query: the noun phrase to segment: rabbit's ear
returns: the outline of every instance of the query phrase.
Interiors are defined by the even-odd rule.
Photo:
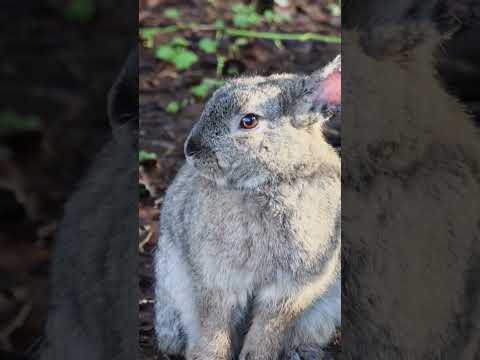
[[[345,32],[347,45],[350,41],[349,37],[353,36],[352,40],[358,43],[365,54],[373,58],[382,60],[389,59],[401,62],[403,67],[413,60],[417,66],[416,59],[418,55],[424,58],[426,54],[432,54],[440,44],[449,38],[449,34],[456,31],[456,25],[447,25],[442,32],[447,31],[442,35],[438,32],[440,28],[437,20],[454,18],[452,10],[458,2],[441,0],[409,0],[395,1],[373,0],[358,1],[351,0],[342,2],[342,28]]]
[[[311,89],[311,99],[310,99],[312,111],[324,111],[326,107],[332,107],[332,108],[340,106],[341,102],[341,56],[339,55],[330,63],[325,67],[313,73],[308,85]]]
[[[314,121],[328,121],[334,115],[340,111],[341,105],[341,56],[339,55],[331,62],[321,69],[315,72],[304,81],[303,89],[300,97],[298,100],[295,113],[295,126],[300,127],[305,126],[310,124]],[[322,116],[311,116],[315,113],[320,113]]]
[[[334,108],[340,106],[342,99],[342,61],[339,54],[334,60],[322,69],[317,71],[312,74],[309,86],[311,87],[312,95],[311,100],[311,106],[313,111],[323,111],[327,108]]]
[[[108,102],[108,111],[110,123],[114,135],[117,140],[122,142],[126,141],[135,143],[137,138],[138,130],[138,48],[136,45],[130,52],[128,58],[115,82],[110,91]]]

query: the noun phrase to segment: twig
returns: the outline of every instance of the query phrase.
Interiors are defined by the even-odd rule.
[[[30,314],[32,309],[32,303],[28,302],[23,305],[18,313],[8,325],[4,328],[0,330],[0,344],[9,351],[12,350],[12,346],[10,338],[13,332],[22,326]]]
[[[151,34],[159,34],[175,32],[182,30],[203,31],[222,31],[228,36],[264,39],[276,41],[299,41],[303,42],[308,41],[316,41],[339,44],[341,43],[341,37],[330,35],[325,35],[314,33],[288,33],[264,32],[232,28],[228,28],[218,29],[212,26],[195,24],[180,24],[164,27],[152,27],[140,29],[143,31],[147,30]]]
[[[151,239],[153,235],[153,231],[149,231],[146,236],[139,244],[139,250],[141,254],[145,253],[145,245],[150,242]]]
[[[299,34],[295,33],[283,33],[261,32],[240,29],[230,28],[226,28],[225,31],[226,34],[231,36],[251,38],[257,38],[280,41],[290,40],[293,41],[318,41],[330,43],[341,43],[341,39],[336,36],[323,35],[314,33],[303,33]]]

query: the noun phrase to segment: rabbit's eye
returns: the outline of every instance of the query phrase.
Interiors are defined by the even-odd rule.
[[[244,129],[251,129],[255,128],[258,124],[258,116],[255,114],[251,113],[246,115],[241,119],[240,123],[240,127]]]

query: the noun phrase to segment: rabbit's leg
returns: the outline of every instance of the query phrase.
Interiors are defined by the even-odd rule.
[[[308,309],[299,317],[288,338],[288,348],[292,351],[289,353],[299,353],[301,360],[320,359],[325,359],[329,356],[322,350],[334,336],[336,328],[340,325],[341,319],[341,295],[340,280],[324,295],[320,298]]]
[[[194,294],[191,277],[188,266],[181,256],[181,252],[175,247],[173,243],[161,239],[155,256],[156,287],[155,288],[155,327],[158,345],[160,351],[166,354],[177,355],[184,355],[187,344],[187,341],[194,341],[197,333],[197,320],[194,303]]]
[[[328,289],[326,294],[324,293],[323,276],[318,281],[301,288],[282,283],[264,289],[258,298],[254,309],[253,322],[247,334],[239,360],[275,360],[279,358],[284,350],[291,350],[325,346],[334,334],[336,325],[340,323],[340,282],[336,283]]]
[[[180,313],[174,304],[174,302],[167,293],[162,290],[157,289],[157,292],[155,306],[155,326],[158,348],[162,353],[172,355],[181,355],[184,351],[186,343],[186,338],[180,316]]]
[[[283,359],[282,354],[285,347],[285,336],[288,330],[292,325],[296,316],[287,302],[282,300],[281,302],[273,302],[261,304],[257,302],[255,306],[252,323],[245,338],[240,355],[239,360],[272,360]]]
[[[294,350],[290,351],[280,358],[282,360],[333,360],[334,358],[332,354],[328,352],[324,351],[322,347],[317,345],[304,345]]]
[[[187,352],[187,360],[228,360],[232,359],[234,350],[234,344],[232,338],[232,325],[234,322],[234,309],[238,308],[237,299],[230,294],[218,288],[214,289],[209,289],[198,286],[198,304],[200,324],[199,335],[195,343],[191,344],[189,341]]]

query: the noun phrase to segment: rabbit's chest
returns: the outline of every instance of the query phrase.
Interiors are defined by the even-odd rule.
[[[319,215],[321,210],[320,201],[312,197],[307,202],[297,198],[264,201],[248,198],[241,194],[234,194],[211,196],[204,200],[204,206],[208,211],[200,211],[201,217],[198,222],[194,236],[202,239],[200,247],[196,250],[196,255],[208,269],[208,271],[217,273],[225,269],[224,275],[229,274],[233,277],[231,281],[238,281],[238,278],[251,278],[246,274],[254,274],[263,281],[267,281],[272,278],[280,271],[293,273],[302,271],[302,266],[314,262],[317,257],[323,242],[330,236],[334,226],[331,214],[325,218]]]

